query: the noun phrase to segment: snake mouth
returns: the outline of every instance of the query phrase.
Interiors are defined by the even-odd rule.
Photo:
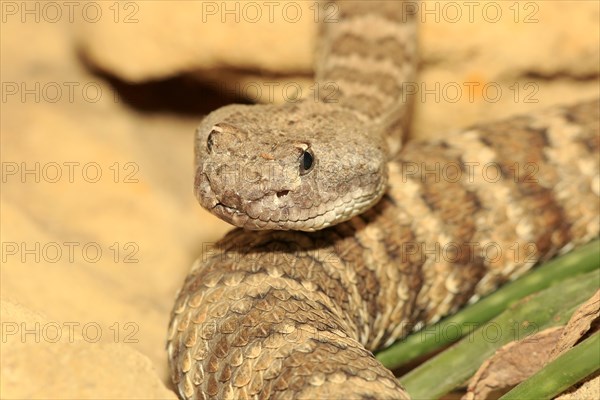
[[[236,208],[227,205],[219,201],[211,208],[211,212],[218,216],[220,218],[229,223],[238,227],[242,227],[246,228],[246,223],[250,218],[247,214],[240,211]],[[260,229],[259,227],[254,229]]]
[[[211,211],[219,214],[223,213],[229,215],[242,215],[244,214],[236,209],[236,208],[228,206],[223,203],[219,202],[218,202],[212,207]]]
[[[381,185],[378,191],[367,196],[363,196],[358,199],[354,199],[350,202],[343,202],[339,204],[331,204],[324,209],[309,215],[303,218],[275,219],[268,215],[256,217],[252,217],[247,213],[215,199],[216,203],[210,208],[211,212],[223,220],[235,226],[250,230],[295,230],[311,232],[323,229],[328,227],[348,220],[374,205],[385,193],[386,185]]]
[[[264,209],[273,211],[261,213],[256,211],[266,201],[285,198],[292,196],[292,190],[282,190],[274,192],[270,192],[261,198],[250,201],[241,201],[236,198],[225,198],[213,189],[209,178],[204,176],[197,187],[196,196],[202,206],[221,219],[235,226],[250,230],[297,230],[310,232],[320,230],[347,220],[373,206],[385,193],[387,186],[387,179],[381,179],[375,186],[363,191],[358,184],[354,193],[320,205],[312,210],[305,209],[293,212],[294,207],[293,203],[288,203],[288,207],[272,208],[273,204],[264,207]]]
[[[284,220],[279,221],[269,220],[271,219],[264,220],[259,217],[252,217],[247,213],[240,210],[232,206],[229,206],[220,201],[219,201],[209,210],[213,213],[225,221],[235,226],[250,230],[289,230],[291,229],[300,230],[297,228],[289,226],[292,221]]]

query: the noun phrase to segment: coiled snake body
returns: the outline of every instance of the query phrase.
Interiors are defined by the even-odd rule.
[[[376,361],[371,352],[402,337],[414,327],[434,321],[528,270],[535,264],[599,236],[599,100],[571,106],[554,108],[468,129],[441,140],[407,142],[398,156],[386,166],[389,176],[387,190],[377,205],[344,223],[317,232],[233,230],[193,266],[176,300],[169,329],[168,350],[173,380],[182,398],[217,399],[405,399],[409,397],[392,374]],[[232,153],[240,135],[229,112],[214,115],[231,119],[221,125],[211,146]],[[250,114],[250,126],[259,127],[268,122],[270,115]],[[264,161],[285,160],[284,153],[272,151]],[[322,125],[326,115],[315,112],[314,122]],[[265,191],[284,192],[291,189],[270,187]],[[296,163],[301,152],[286,160]],[[201,138],[206,144],[211,129]],[[213,117],[206,127],[218,124]]]

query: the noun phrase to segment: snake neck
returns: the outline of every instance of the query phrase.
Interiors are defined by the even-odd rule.
[[[416,11],[413,3],[402,1],[372,1],[368,2],[352,1],[339,2],[329,1],[322,4],[324,20],[321,21],[316,66],[316,80],[318,84],[320,101],[338,104],[342,107],[351,111],[366,124],[379,128],[374,130],[374,134],[381,135],[386,139],[390,155],[395,155],[401,147],[408,130],[412,105],[411,97],[409,93],[410,84],[415,81],[417,54]]]

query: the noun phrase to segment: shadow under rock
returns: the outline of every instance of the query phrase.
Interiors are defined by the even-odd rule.
[[[119,99],[128,106],[137,111],[148,113],[170,113],[185,116],[196,116],[205,115],[216,109],[229,104],[252,104],[246,100],[226,95],[217,89],[203,84],[197,80],[184,75],[176,76],[162,80],[152,81],[136,84],[126,82],[106,73],[96,72],[98,76],[107,81],[112,87]]]
[[[140,83],[134,83],[128,82],[100,69],[88,60],[83,53],[79,52],[79,59],[92,73],[109,84],[114,92],[115,98],[134,110],[144,113],[168,113],[193,117],[205,115],[218,108],[231,104],[253,104],[248,100],[231,94],[202,82],[190,75],[182,74],[158,80],[147,81]]]

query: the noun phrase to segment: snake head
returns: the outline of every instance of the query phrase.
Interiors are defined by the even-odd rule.
[[[333,105],[301,103],[281,105],[234,105],[221,108],[208,115],[197,129],[195,141],[196,164],[195,195],[203,207],[224,220],[236,226],[255,230],[268,229],[316,231],[349,219],[375,204],[386,190],[387,176],[387,156],[382,142],[376,134],[367,132],[364,125],[351,113]]]

